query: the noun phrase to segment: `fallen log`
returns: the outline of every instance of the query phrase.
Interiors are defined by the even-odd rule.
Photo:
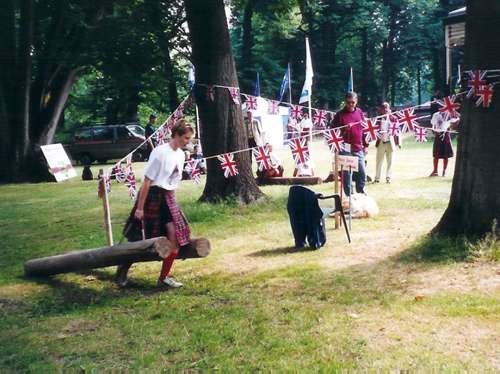
[[[171,253],[173,249],[171,242],[165,237],[158,237],[140,241],[121,244],[93,249],[74,251],[64,254],[25,261],[24,267],[26,276],[46,276],[70,272],[137,262],[160,261]],[[211,250],[209,241],[203,237],[198,239],[192,239],[188,245],[181,247],[177,259],[197,258],[207,257]]]
[[[257,177],[257,185],[269,185],[273,184],[282,185],[310,185],[321,184],[323,181],[321,177],[317,177],[311,176],[313,177],[270,177],[261,179]]]

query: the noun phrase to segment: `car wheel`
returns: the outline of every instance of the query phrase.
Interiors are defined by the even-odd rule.
[[[93,161],[93,159],[90,155],[86,153],[87,154],[82,154],[80,157],[80,161],[81,165],[86,166],[90,165]]]
[[[145,160],[143,153],[140,151],[136,151],[135,153],[134,151],[132,158],[134,162],[140,162]]]

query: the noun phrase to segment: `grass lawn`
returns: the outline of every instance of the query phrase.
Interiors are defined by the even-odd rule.
[[[394,160],[393,182],[367,186],[367,192],[378,201],[381,212],[376,218],[353,221],[352,244],[348,245],[344,232],[333,228],[333,220],[327,223],[327,244],[318,251],[295,249],[286,211],[287,186],[269,186],[261,188],[269,198],[252,206],[229,204],[210,205],[197,203],[203,187],[183,182],[177,195],[196,235],[210,238],[213,253],[205,259],[179,261],[174,266],[174,275],[186,285],[183,289],[165,292],[154,289],[161,263],[136,264],[131,271],[131,286],[119,290],[113,282],[114,267],[77,274],[67,274],[36,281],[23,278],[23,262],[32,258],[105,245],[102,206],[96,195],[96,182],[70,181],[64,183],[8,185],[0,186],[0,315],[0,372],[13,371],[51,372],[56,370],[129,369],[135,370],[196,369],[292,370],[393,369],[412,369],[479,372],[500,370],[500,266],[491,257],[467,255],[468,245],[459,240],[437,240],[424,237],[437,222],[447,205],[455,159],[450,164],[447,177],[428,178],[432,165],[430,144],[416,144],[409,139]],[[110,200],[115,241],[120,241],[122,224],[132,206],[124,186],[113,184]],[[315,142],[314,151],[316,174],[327,177],[330,161],[325,145]],[[290,158],[284,151],[279,151],[288,176],[292,169]],[[372,146],[368,159],[369,174],[374,176],[375,150]],[[315,186],[316,191],[332,192],[333,184]],[[428,255],[429,249],[441,252],[439,259]],[[490,245],[498,252],[498,242]],[[135,171],[141,176],[142,164]]]

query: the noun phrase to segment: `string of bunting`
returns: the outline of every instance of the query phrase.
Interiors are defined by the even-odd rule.
[[[428,128],[420,125],[417,121],[431,116],[428,115],[417,117],[414,110],[427,104],[422,104],[405,108],[391,113],[368,118],[363,121],[330,129],[325,128],[329,121],[333,120],[335,112],[322,109],[311,108],[314,112],[312,120],[317,129],[311,132],[312,135],[322,134],[331,152],[338,152],[344,149],[344,140],[340,132],[343,127],[351,126],[361,123],[365,140],[369,143],[377,140],[383,135],[380,133],[381,121],[389,121],[389,131],[391,135],[396,136],[406,133],[412,133],[417,142],[426,142]],[[104,173],[100,179],[104,179],[107,192],[111,191],[110,180],[113,176],[118,183],[123,183],[127,186],[130,198],[135,199],[137,195],[135,176],[132,167],[132,155],[146,143],[152,140],[158,145],[163,144],[170,134],[170,129],[175,122],[184,116],[184,111],[189,108],[192,103],[192,98],[189,94],[159,128],[147,139]],[[456,101],[458,97],[463,95],[472,100],[477,107],[489,108],[497,82],[491,82],[488,78],[489,72],[500,72],[500,70],[473,70],[465,72],[468,90],[439,100],[434,100],[430,103],[437,103],[445,120],[459,117],[458,111],[460,104]],[[234,154],[251,151],[256,161],[259,170],[266,170],[278,166],[273,163],[268,145],[252,147],[221,154],[204,157],[203,159],[187,160],[185,164],[185,170],[190,176],[193,183],[200,183],[201,167],[202,160],[216,158],[220,162],[220,166],[226,178],[233,177],[239,173],[237,163],[234,159]],[[232,87],[223,85],[195,83],[206,88],[206,99],[215,102],[215,88],[226,89],[235,104],[244,106],[245,110],[257,110],[259,104],[256,96],[240,93],[239,87]],[[288,139],[287,144],[290,148],[294,162],[298,166],[307,164],[310,159],[308,139],[311,134],[307,133]],[[280,105],[289,106],[289,116],[297,121],[303,117],[303,110],[308,107],[262,98],[268,103],[268,114],[278,114]],[[442,135],[447,132],[456,133],[456,131],[448,129],[441,131]],[[245,100],[242,104],[241,95]],[[121,165],[126,160],[125,166]]]

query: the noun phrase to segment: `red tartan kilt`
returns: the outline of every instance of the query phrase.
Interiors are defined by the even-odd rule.
[[[144,206],[144,225],[145,237],[146,239],[160,236],[167,236],[167,231],[166,227],[167,223],[172,222],[172,217],[169,209],[166,203],[165,194],[165,190],[156,186],[151,186]],[[142,240],[141,226],[141,222],[135,218],[135,212],[137,205],[137,200],[126,222],[123,232],[124,238],[125,236],[129,242]]]

